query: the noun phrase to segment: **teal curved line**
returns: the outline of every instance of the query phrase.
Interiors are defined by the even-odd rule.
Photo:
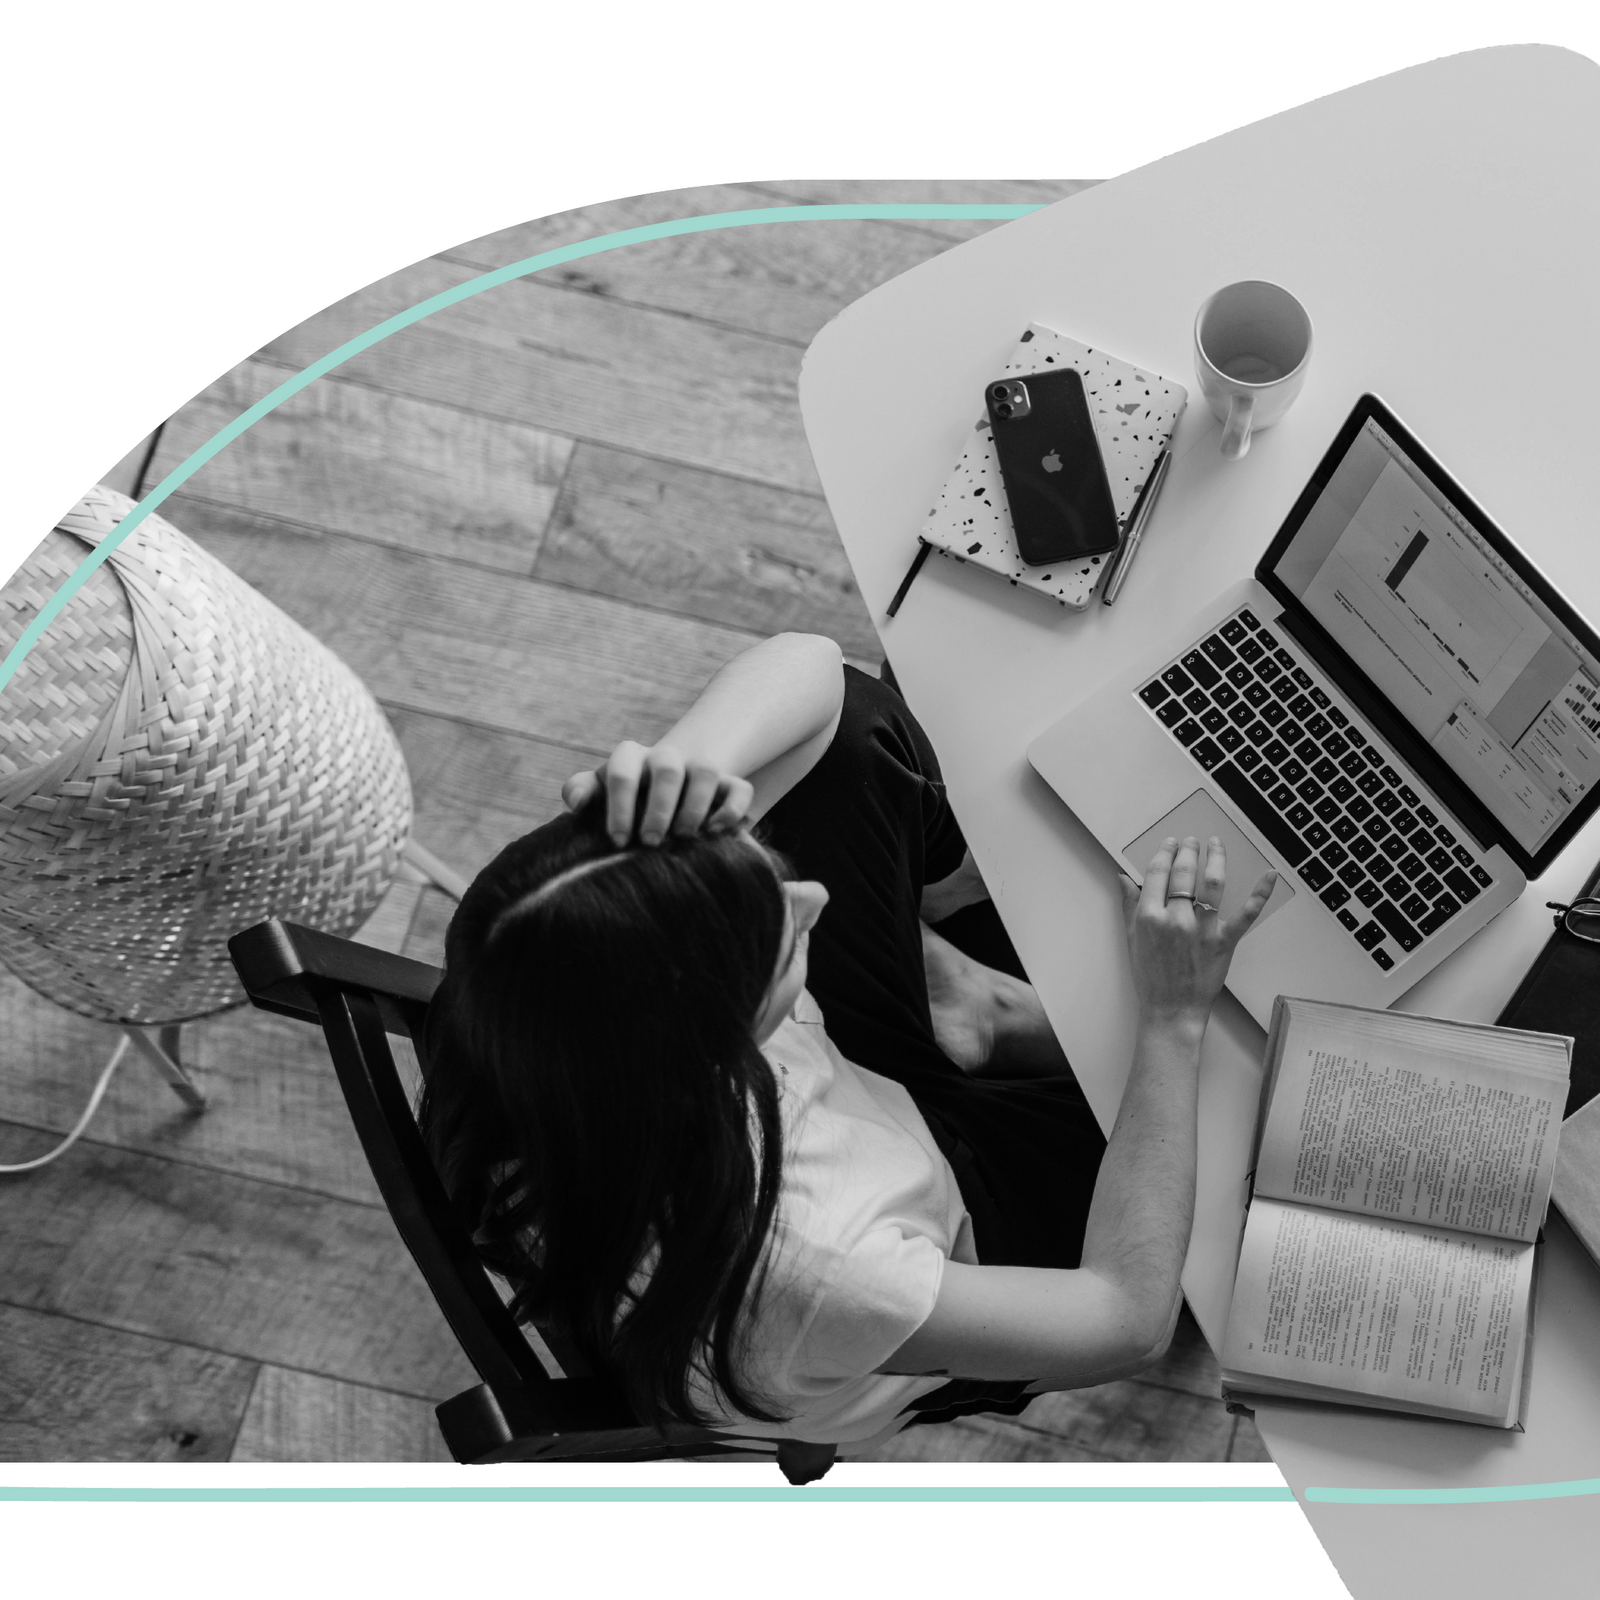
[[[1429,1505],[1513,1502],[1565,1498],[1600,1494],[1600,1478],[1583,1479],[1518,1485],[1446,1488],[1376,1489],[1328,1487],[1308,1487],[1304,1492],[1305,1501],[1315,1503],[1385,1505]]]
[[[0,691],[7,684],[43,632],[99,566],[140,523],[207,462],[257,422],[314,381],[375,344],[445,308],[528,274],[632,244],[728,228],[789,221],[892,220],[1009,220],[1042,209],[1039,205],[915,204],[852,205],[846,204],[767,207],[690,217],[623,230],[546,251],[480,275],[402,311],[343,344],[280,385],[207,440],[136,505],[58,588],[0,664]]]
[[[276,1502],[410,1503],[415,1502],[496,1503],[652,1502],[657,1503],[909,1503],[988,1502],[993,1503],[1136,1502],[1293,1502],[1295,1496],[1285,1487],[1061,1487],[931,1488],[601,1487],[445,1487],[81,1488],[0,1486],[0,1502]]]

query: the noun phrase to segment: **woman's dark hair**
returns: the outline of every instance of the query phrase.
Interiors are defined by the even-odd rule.
[[[449,925],[444,981],[429,1011],[427,1080],[418,1119],[445,1186],[488,1263],[514,1286],[513,1312],[522,1320],[553,1320],[597,1367],[620,1379],[640,1416],[653,1423],[708,1421],[689,1393],[696,1370],[728,1406],[753,1418],[777,1420],[741,1380],[738,1367],[746,1298],[757,1296],[780,1186],[781,1137],[776,1086],[752,1033],[781,951],[785,905],[774,859],[738,834],[670,838],[658,847],[617,849],[605,832],[603,798],[577,815],[561,816],[505,849],[474,881]]]

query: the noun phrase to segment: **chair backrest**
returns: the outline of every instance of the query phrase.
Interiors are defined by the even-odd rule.
[[[775,1451],[775,1444],[692,1428],[655,1429],[640,1422],[617,1387],[587,1371],[557,1328],[537,1329],[553,1357],[548,1371],[502,1300],[448,1197],[420,1135],[387,1036],[410,1037],[426,1072],[422,1033],[429,1003],[443,975],[430,965],[275,919],[247,929],[228,942],[234,966],[254,1006],[321,1025],[355,1126],[386,1206],[448,1322],[483,1383],[436,1408],[445,1441],[458,1461],[553,1459],[632,1460]]]

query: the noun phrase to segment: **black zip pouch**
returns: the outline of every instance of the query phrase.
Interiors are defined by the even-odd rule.
[[[1572,1036],[1574,1040],[1570,1091],[1563,1117],[1570,1117],[1577,1109],[1600,1094],[1600,944],[1577,936],[1568,929],[1563,912],[1556,912],[1556,928],[1496,1021],[1503,1026]],[[1600,869],[1597,865],[1579,892],[1578,899],[1594,897],[1600,890]]]

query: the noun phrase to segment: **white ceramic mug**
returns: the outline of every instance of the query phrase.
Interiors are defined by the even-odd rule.
[[[1214,414],[1225,424],[1220,449],[1225,458],[1236,459],[1246,455],[1252,434],[1280,419],[1303,387],[1313,340],[1312,321],[1300,302],[1281,286],[1262,280],[1244,280],[1217,290],[1201,307],[1195,322],[1196,369],[1200,388]]]

